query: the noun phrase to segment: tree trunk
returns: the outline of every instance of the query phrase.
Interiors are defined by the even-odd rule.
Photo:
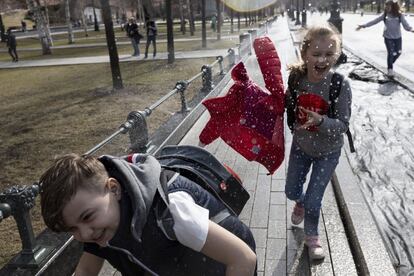
[[[143,8],[142,0],[137,0],[138,17],[139,25],[141,26],[145,26],[143,27],[147,26],[145,25],[146,23],[144,19],[144,15]]]
[[[202,25],[202,48],[206,48],[207,44],[206,33],[206,15],[205,17],[206,11],[206,0],[200,0],[202,1],[201,5],[201,9]]]
[[[0,40],[1,42],[5,42],[6,41],[5,34],[5,28],[3,23],[1,13],[0,16]]]
[[[173,28],[173,22],[171,6],[171,0],[166,0],[166,10],[167,30],[167,39],[168,59],[168,63],[170,64],[174,63],[175,59],[174,45]]]
[[[88,32],[87,25],[84,12],[85,4],[84,5],[84,0],[81,0],[80,3],[80,8],[82,24],[83,25],[85,37],[88,37]]]
[[[191,36],[193,36],[195,31],[195,27],[193,11],[192,2],[191,0],[187,0],[188,13],[189,19],[190,32]]]
[[[47,0],[43,0],[44,4],[44,9],[46,21],[47,38],[49,42],[50,45],[53,46],[53,40],[50,29],[50,25],[48,9],[48,4]],[[36,0],[36,1],[40,8],[41,5],[39,1],[40,0]]]
[[[36,26],[37,32],[38,30],[39,39],[41,43],[42,47],[42,51],[43,55],[51,54],[50,44],[50,40],[48,38],[48,31],[46,19],[42,11],[42,7],[39,3],[38,1],[32,0],[26,0],[27,6],[30,11],[32,11],[35,20]]]
[[[74,42],[74,38],[71,19],[70,13],[69,0],[66,0],[65,3],[65,10],[66,20],[68,31],[68,44],[73,44]]]
[[[112,71],[113,88],[117,90],[123,88],[123,84],[119,64],[119,60],[115,38],[112,19],[110,6],[109,4],[109,0],[100,0],[102,11],[102,15],[105,27],[106,37],[108,49],[110,59],[111,73]]]
[[[230,24],[231,28],[230,32],[233,33],[234,32],[233,21],[233,16],[234,18],[233,13],[233,9],[230,10],[231,18],[231,23]]]
[[[220,0],[216,0],[216,5],[217,21],[217,40],[221,40],[221,28],[222,20],[220,4]]]
[[[180,30],[184,36],[185,32],[186,34],[185,18],[184,19],[183,4],[183,0],[179,0],[179,6],[180,22]]]

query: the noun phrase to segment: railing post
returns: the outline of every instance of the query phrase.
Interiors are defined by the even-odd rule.
[[[10,216],[11,214],[11,209],[10,205],[9,205],[5,203],[0,203],[0,222],[4,219]]]
[[[184,80],[182,80],[177,82],[175,87],[180,94],[181,102],[181,113],[185,113],[189,111],[190,110],[188,107],[185,96],[185,91],[188,86],[188,82]]]
[[[220,70],[219,74],[222,75],[226,74],[224,73],[223,62],[223,58],[222,56],[218,56],[217,55],[216,60],[218,60],[219,66],[219,70]]]
[[[203,93],[207,93],[211,91],[212,89],[212,70],[210,66],[208,65],[203,65],[201,69],[202,73],[202,81],[203,85],[201,90]]]
[[[249,33],[243,33],[239,35],[240,46],[239,51],[240,60],[241,59],[242,59],[245,54],[245,48],[247,48],[247,54],[250,55],[251,55],[252,51],[251,50],[251,43],[252,45],[251,34]]]
[[[229,63],[230,67],[234,66],[236,62],[236,58],[235,51],[231,48],[229,48],[228,51],[228,55]]]
[[[38,268],[46,259],[52,251],[52,247],[38,245],[35,238],[29,211],[35,205],[35,198],[39,192],[39,186],[37,184],[30,186],[14,186],[8,189],[4,192],[0,194],[0,202],[3,203],[3,207],[8,204],[10,211],[16,222],[22,243],[22,251],[8,263],[11,267],[29,268]],[[2,214],[4,210],[2,207]]]
[[[257,29],[250,29],[249,28],[248,33],[251,34],[251,41],[255,41],[254,40],[257,36]]]
[[[149,138],[148,129],[144,112],[140,111],[133,111],[128,114],[127,121],[122,125],[128,133],[130,140],[130,150],[133,152],[145,153],[147,150],[147,146]]]

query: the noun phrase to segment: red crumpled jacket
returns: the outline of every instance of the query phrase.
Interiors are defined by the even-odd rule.
[[[261,37],[254,40],[254,47],[259,65],[268,91],[264,91],[249,78],[243,63],[238,63],[232,70],[233,85],[225,96],[204,100],[203,103],[210,113],[211,117],[199,137],[200,141],[205,144],[209,144],[219,137],[249,161],[257,161],[266,167],[270,174],[273,174],[283,161],[284,157],[284,122],[283,118],[284,110],[284,90],[279,57],[271,40],[267,37]]]

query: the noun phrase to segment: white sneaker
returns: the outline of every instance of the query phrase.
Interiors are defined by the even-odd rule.
[[[313,260],[317,260],[324,259],[325,257],[324,251],[320,244],[320,241],[319,236],[305,236],[305,244],[307,245],[308,249],[309,257]]]
[[[394,76],[394,72],[393,69],[388,69],[387,77],[388,76],[389,77],[393,77]]]

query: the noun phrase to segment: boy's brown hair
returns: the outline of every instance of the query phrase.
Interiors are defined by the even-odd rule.
[[[67,203],[69,202],[79,189],[95,190],[99,191],[100,187],[109,176],[104,166],[96,157],[88,156],[82,156],[75,154],[68,154],[57,158],[53,163],[41,177],[40,182],[41,210],[43,218],[47,226],[53,231],[57,232],[68,231],[63,219],[62,212]]]

